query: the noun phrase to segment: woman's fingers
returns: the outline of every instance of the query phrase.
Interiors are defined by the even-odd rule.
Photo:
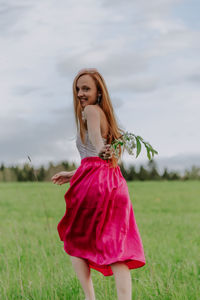
[[[110,144],[107,144],[104,146],[106,150],[110,149]]]
[[[100,158],[107,159],[113,158],[112,157],[111,145],[109,144],[105,144],[103,148],[101,150],[99,154]]]
[[[54,184],[56,184],[60,185],[65,183],[66,182],[66,178],[64,178],[64,176],[62,174],[58,173],[56,174],[51,178]]]
[[[54,179],[53,182],[59,184],[61,181],[62,183],[62,178],[56,178],[58,179]]]
[[[100,153],[103,153],[110,152],[110,146],[108,143],[106,146],[105,144],[103,148],[102,148]]]
[[[63,181],[57,181],[56,184],[60,185],[64,183]]]
[[[54,178],[53,180],[54,182],[59,180],[61,178]]]
[[[104,152],[102,153],[101,153],[100,157],[105,158],[103,159],[107,159],[111,158],[111,153],[109,152]]]
[[[50,179],[55,180],[57,180],[59,177],[59,175],[55,175]]]

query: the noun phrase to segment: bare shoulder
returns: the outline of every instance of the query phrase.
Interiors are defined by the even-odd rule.
[[[98,115],[100,112],[98,108],[97,109],[96,105],[88,105],[84,108],[84,112],[86,116],[93,114]]]
[[[107,119],[107,118],[103,110],[100,106],[96,105],[87,105],[84,109],[84,115],[86,120],[89,119],[95,121],[100,121],[100,125],[101,133],[103,138],[107,138],[108,133],[109,129],[109,125]]]

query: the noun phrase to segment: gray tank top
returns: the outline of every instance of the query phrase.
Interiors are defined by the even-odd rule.
[[[88,132],[86,129],[85,144],[83,144],[80,136],[80,132],[79,131],[77,132],[76,145],[80,155],[81,159],[86,158],[84,157],[98,156],[96,149],[93,145],[89,139]],[[103,143],[106,144],[107,139],[102,137]]]

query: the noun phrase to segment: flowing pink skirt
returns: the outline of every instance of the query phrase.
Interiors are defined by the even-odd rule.
[[[101,272],[105,276],[111,276],[113,273],[110,264],[117,262],[123,262],[127,265],[129,269],[139,268],[145,265],[145,259],[141,237],[137,226],[131,201],[129,195],[128,187],[125,178],[123,177],[119,166],[112,168],[109,160],[103,160],[97,157],[86,157],[81,160],[81,164],[76,171],[70,181],[70,186],[64,196],[66,204],[66,210],[65,214],[57,225],[60,240],[64,242],[64,249],[69,255],[86,259],[89,267]]]

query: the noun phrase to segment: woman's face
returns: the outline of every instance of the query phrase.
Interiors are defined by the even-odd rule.
[[[77,81],[77,82],[76,86],[77,96],[80,102],[82,108],[83,108],[88,105],[92,104],[96,104],[97,100],[97,88],[94,80],[90,75],[84,74],[86,75],[81,75]]]

